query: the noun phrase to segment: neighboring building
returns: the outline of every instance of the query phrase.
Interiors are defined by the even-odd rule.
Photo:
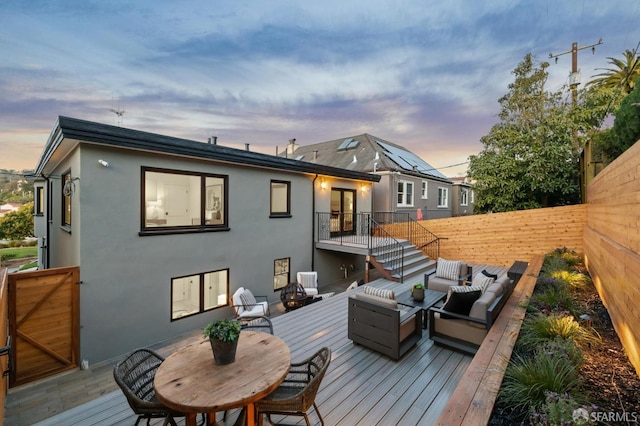
[[[339,188],[356,213],[373,211],[371,184],[381,179],[377,175],[304,162],[206,143],[176,138],[60,116],[36,165],[35,233],[39,240],[39,268],[79,266],[81,278],[80,295],[80,358],[96,362],[202,327],[209,321],[234,315],[227,299],[241,286],[251,289],[255,295],[266,295],[271,303],[279,300],[280,289],[296,278],[296,272],[318,270],[320,283],[332,282],[346,275],[343,265],[364,265],[364,255],[315,249],[316,212],[330,212],[333,192],[323,187]]]
[[[308,145],[298,146],[293,139],[282,156],[316,164],[329,165],[346,169],[379,175],[381,179],[374,187],[373,203],[375,212],[408,212],[413,219],[432,219],[452,216],[452,205],[451,200],[452,182],[446,177],[415,154],[398,145],[369,134],[361,135]]]
[[[466,177],[455,177],[453,178],[448,178],[453,182],[452,193],[452,213],[454,217],[460,216],[473,215],[474,211],[475,195],[473,185],[469,183]]]
[[[22,204],[12,203],[5,203],[7,204],[0,205],[0,217],[2,217],[8,213],[13,212],[17,212]]]

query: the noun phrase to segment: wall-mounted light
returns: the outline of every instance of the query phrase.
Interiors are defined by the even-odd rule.
[[[362,184],[360,189],[361,189],[362,192],[366,192],[368,190],[368,186],[366,184]]]
[[[320,185],[321,189],[324,190],[326,189],[327,185],[325,180],[323,179],[322,178]]]
[[[110,166],[109,162],[105,161],[107,160],[99,159],[98,162],[100,165],[106,168],[109,168]]]

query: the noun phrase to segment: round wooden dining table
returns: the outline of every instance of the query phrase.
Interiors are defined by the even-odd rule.
[[[252,331],[242,331],[239,338],[235,362],[225,365],[215,365],[212,350],[208,338],[182,348],[165,359],[157,370],[154,381],[154,386],[158,400],[168,407],[186,414],[186,425],[196,425],[196,417],[198,413],[208,413],[209,425],[215,425],[215,412],[244,407],[247,425],[255,425],[256,416],[254,403],[274,391],[287,375],[290,367],[290,350],[283,340],[270,334]]]

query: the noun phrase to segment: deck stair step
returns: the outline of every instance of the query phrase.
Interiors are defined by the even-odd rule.
[[[386,278],[397,282],[401,282],[410,277],[426,272],[434,267],[435,261],[425,255],[406,239],[401,242],[403,249],[402,255],[398,252],[397,247],[384,246],[376,248],[372,253],[371,262]],[[402,274],[398,272],[393,272],[393,265],[402,264]]]

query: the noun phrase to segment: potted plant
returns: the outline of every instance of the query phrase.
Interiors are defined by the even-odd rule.
[[[239,322],[235,320],[225,319],[224,320],[214,321],[207,324],[203,330],[203,337],[209,338],[213,353],[216,365],[223,365],[231,363],[235,361],[235,357],[237,345],[241,330],[241,326]]]
[[[411,291],[412,297],[414,300],[419,302],[424,300],[424,286],[422,283],[418,283],[413,286]]]

